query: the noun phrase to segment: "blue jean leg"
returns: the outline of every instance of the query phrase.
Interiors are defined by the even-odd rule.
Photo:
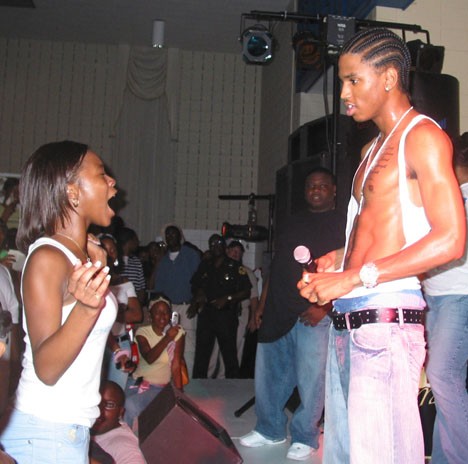
[[[466,390],[466,382],[468,351],[468,295],[456,295],[432,296],[426,295],[426,299],[429,309],[426,319],[426,324],[428,347],[427,374],[434,396],[437,412],[434,427],[432,457],[432,464],[468,464],[468,394]]]
[[[419,464],[424,462],[424,445],[417,401],[419,378],[425,354],[424,329],[422,325],[416,324],[368,324],[350,332],[331,329],[329,358],[327,369],[325,413],[325,429],[324,464],[399,464],[403,463]]]
[[[282,439],[286,437],[287,416],[284,410],[285,404],[292,393],[295,386],[298,386],[301,402],[291,420],[290,429],[292,442],[299,442],[317,448],[320,431],[317,424],[322,414],[324,398],[324,372],[326,359],[329,319],[325,318],[317,327],[307,327],[298,321],[290,332],[273,343],[259,343],[257,349],[255,380],[255,393],[257,421],[255,430],[270,439]]]
[[[350,333],[347,331],[337,331],[331,325],[329,339],[326,370],[325,395],[324,449],[323,458],[323,463],[334,464],[346,464],[350,462],[349,453],[349,426],[347,418],[348,413],[347,408],[348,397],[349,367],[350,358],[349,353],[349,343]]]
[[[138,394],[138,389],[132,389],[134,390],[126,389],[126,394],[124,420],[132,430],[136,431],[139,430],[135,421],[141,413],[161,391],[165,387],[161,386],[150,385],[148,390]]]
[[[125,390],[129,374],[121,369],[117,369],[116,365],[113,360],[113,356],[110,349],[106,348],[105,355],[104,359],[107,366],[107,379],[116,383],[124,390]],[[124,341],[120,342],[120,347],[131,352],[131,344],[129,340]]]
[[[56,423],[47,421],[19,411],[13,410],[6,428],[2,433],[0,439],[7,453],[11,456],[20,464],[88,464],[89,434],[89,428],[81,425]]]

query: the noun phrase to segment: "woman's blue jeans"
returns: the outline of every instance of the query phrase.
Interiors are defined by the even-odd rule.
[[[136,420],[143,411],[162,390],[164,386],[149,385],[148,390],[138,394],[138,388],[130,388],[134,381],[130,376],[125,393],[126,394],[125,407],[124,420],[133,431],[138,435],[138,423]]]
[[[10,455],[20,464],[88,464],[89,436],[89,428],[82,425],[56,423],[44,420],[29,414],[23,413],[17,410],[13,410],[9,419],[7,427],[0,436],[0,440],[6,452]]]

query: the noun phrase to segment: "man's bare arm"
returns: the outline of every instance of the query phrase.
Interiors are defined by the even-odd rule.
[[[416,193],[420,196],[419,200],[424,207],[431,229],[429,233],[413,244],[394,253],[373,260],[379,271],[378,284],[398,279],[417,275],[458,258],[463,254],[465,242],[466,228],[464,209],[459,187],[452,169],[452,148],[448,137],[430,122],[411,130],[406,142],[406,158],[408,166],[417,180],[417,188]],[[301,291],[301,295],[310,301],[322,304],[345,295],[355,288],[362,285],[359,275],[360,267],[356,266],[339,273],[317,273],[308,277],[309,283],[300,282],[298,286]],[[386,236],[379,239],[385,240]]]

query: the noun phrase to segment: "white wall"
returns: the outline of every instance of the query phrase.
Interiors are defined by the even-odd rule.
[[[260,104],[261,76],[259,67],[245,65],[240,54],[218,54],[198,52],[181,52],[182,61],[181,74],[179,129],[177,159],[176,202],[175,220],[182,226],[194,229],[219,229],[224,221],[235,223],[247,223],[248,200],[219,200],[217,195],[247,195],[257,193],[258,147],[260,123]]]
[[[252,192],[257,193],[258,147],[260,120],[260,68],[246,65],[239,54],[218,54],[198,52],[180,52],[180,100],[177,151],[174,220],[184,229],[219,230],[223,221],[234,223],[245,223],[247,219],[247,201],[224,201],[217,199],[220,194],[248,195]],[[112,138],[121,98],[121,79],[125,77],[126,65],[117,46],[41,41],[0,39],[0,172],[19,172],[25,161],[34,150],[44,143],[66,139],[81,141],[90,145],[113,169]],[[137,231],[144,243],[161,234],[158,226],[156,231]],[[132,204],[127,207],[143,209],[152,206],[150,197],[144,205]],[[157,183],[163,171],[149,181]],[[128,190],[125,185],[120,185],[121,189]],[[157,152],[160,157],[169,155]],[[133,181],[141,182],[136,175]]]
[[[46,142],[60,140],[66,138],[90,144],[96,152],[106,158],[110,152],[110,142],[111,126],[115,119],[115,90],[113,86],[118,61],[117,46],[40,41],[0,39],[0,171],[19,172],[24,162],[35,149]]]

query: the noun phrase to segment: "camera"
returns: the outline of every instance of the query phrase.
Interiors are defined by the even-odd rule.
[[[175,311],[172,312],[171,321],[171,325],[174,326],[178,325],[179,323],[179,314]]]

